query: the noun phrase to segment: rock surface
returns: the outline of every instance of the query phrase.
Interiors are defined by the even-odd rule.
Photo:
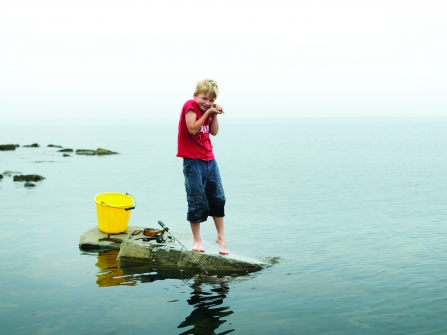
[[[69,148],[65,148],[65,149],[58,150],[58,152],[73,152],[73,149]]]
[[[76,152],[77,155],[96,155],[96,151],[95,150],[81,149],[77,149]]]
[[[115,152],[105,149],[101,148],[99,148],[96,150],[96,154],[99,155],[108,155],[117,154],[119,153]]]
[[[19,181],[31,182],[31,181],[35,182],[40,181],[44,179],[46,179],[45,178],[39,175],[33,174],[31,175],[16,175],[13,177],[13,181]]]
[[[61,146],[52,144],[48,144],[47,148],[48,147],[60,148],[64,148]]]
[[[204,266],[207,271],[239,273],[244,273],[258,271],[269,265],[258,260],[246,257],[232,253],[224,256],[218,254],[218,244],[203,243],[206,252],[203,253],[191,251],[192,241],[192,235],[188,233],[172,232],[173,234],[188,250],[187,252],[179,243],[172,239],[162,243],[158,243],[154,240],[146,242],[138,238],[146,237],[141,233],[131,237],[130,234],[136,230],[143,230],[148,227],[134,226],[129,226],[126,232],[112,236],[123,240],[121,244],[110,241],[98,241],[108,236],[96,227],[91,229],[83,234],[80,239],[79,247],[84,250],[99,250],[120,249],[118,259],[127,262],[142,263],[146,265],[196,269],[198,272],[202,271],[201,267],[196,262],[190,255],[188,251]],[[165,232],[165,240],[170,235]]]
[[[34,143],[29,145],[25,145],[22,147],[29,147],[36,148],[41,146],[37,143]]]
[[[16,150],[17,147],[19,147],[19,145],[13,144],[3,144],[5,145],[0,145],[0,151],[15,150]]]

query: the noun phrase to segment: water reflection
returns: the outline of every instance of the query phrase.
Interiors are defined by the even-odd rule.
[[[205,282],[206,278],[205,276],[196,276],[193,281],[191,297],[187,300],[188,304],[194,306],[194,310],[191,313],[177,328],[193,327],[179,334],[181,335],[190,334],[199,335],[212,334],[216,334],[215,330],[217,330],[222,324],[226,322],[224,318],[234,313],[226,306],[221,306],[229,291],[229,287],[224,277],[212,279],[217,279],[217,283],[212,284]],[[217,334],[227,334],[235,330],[231,329]],[[211,289],[210,289],[205,286],[211,286]]]
[[[120,267],[120,261],[116,258],[120,250],[108,250],[98,252],[98,261],[95,265],[101,270],[97,274],[97,283],[99,287],[104,287],[122,285],[129,285],[133,286],[137,283],[135,281],[131,280],[131,276],[125,275],[124,271]]]
[[[180,324],[177,328],[190,328],[180,333],[180,335],[191,334],[197,335],[214,334],[227,334],[232,332],[236,329],[227,329],[217,333],[216,330],[228,321],[225,319],[234,312],[230,310],[229,306],[224,306],[224,300],[229,293],[229,280],[242,274],[235,274],[227,276],[220,273],[206,275],[200,274],[200,269],[180,269],[176,267],[154,266],[150,264],[142,262],[135,262],[117,259],[119,250],[98,251],[98,261],[95,265],[101,270],[97,273],[97,283],[99,287],[104,287],[122,285],[136,285],[137,282],[142,283],[147,283],[159,280],[172,279],[179,279],[190,283],[192,291],[189,298],[185,301],[194,308],[192,311]]]

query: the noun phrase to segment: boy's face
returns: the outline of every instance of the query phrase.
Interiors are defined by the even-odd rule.
[[[204,112],[213,106],[215,102],[215,98],[212,98],[210,94],[198,93],[200,94],[194,93],[194,99],[198,105],[201,111]]]

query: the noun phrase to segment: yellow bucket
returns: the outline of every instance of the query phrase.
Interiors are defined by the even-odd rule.
[[[126,231],[130,216],[130,211],[135,208],[135,199],[128,194],[112,193],[104,193],[96,196],[95,198],[98,221],[98,228],[103,232],[109,234],[118,234]]]

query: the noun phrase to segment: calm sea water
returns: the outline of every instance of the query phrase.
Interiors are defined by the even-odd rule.
[[[175,157],[177,121],[2,121],[0,125],[0,144],[14,143],[24,145],[38,142],[41,148],[20,148],[11,152],[0,152],[0,173],[9,170],[46,177],[31,190],[7,177],[0,181],[0,333],[9,334],[419,334],[447,334],[447,292],[447,119],[311,119],[237,120],[221,117],[221,132],[213,141],[227,196],[226,230],[229,251],[276,263],[262,272],[236,277],[174,276],[168,273],[123,268],[113,252],[83,252],[78,249],[79,236],[97,224],[93,196],[107,192],[128,192],[137,199],[137,207],[131,214],[130,224],[156,228],[160,219],[174,231],[188,231],[181,160]],[[102,157],[79,156],[63,157],[47,144],[54,144],[75,149],[95,149],[100,147],[116,151],[121,155]],[[209,220],[202,228],[204,240],[213,241],[215,231]]]

